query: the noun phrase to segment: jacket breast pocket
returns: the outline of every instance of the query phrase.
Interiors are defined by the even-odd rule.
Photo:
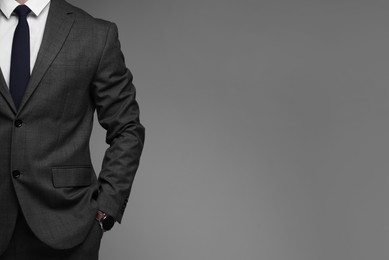
[[[68,166],[52,167],[52,174],[53,186],[57,188],[70,187],[74,187],[89,186],[92,182],[92,175],[91,177],[92,170],[91,166],[85,165],[87,166]]]

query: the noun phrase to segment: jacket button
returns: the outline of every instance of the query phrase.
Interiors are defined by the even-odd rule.
[[[18,178],[21,176],[21,172],[18,170],[14,170],[12,173],[13,178],[17,179]]]
[[[15,122],[15,126],[17,127],[21,127],[23,123],[23,121],[19,119],[18,118]]]

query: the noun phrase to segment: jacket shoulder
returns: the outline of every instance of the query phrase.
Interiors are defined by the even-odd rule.
[[[61,3],[68,11],[73,13],[74,17],[76,18],[76,22],[86,26],[95,26],[105,28],[107,28],[113,23],[109,21],[104,19],[98,18],[95,17],[90,14],[84,10],[67,2],[63,0],[54,0],[59,1],[63,2]]]

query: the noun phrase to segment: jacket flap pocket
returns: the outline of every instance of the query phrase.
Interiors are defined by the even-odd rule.
[[[65,167],[53,167],[52,170],[53,185],[58,188],[63,187],[89,186],[91,183],[91,166],[67,166]]]

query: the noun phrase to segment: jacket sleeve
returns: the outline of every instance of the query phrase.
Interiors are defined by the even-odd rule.
[[[123,215],[130,193],[135,174],[137,170],[143,148],[145,133],[145,129],[139,119],[139,107],[135,98],[136,92],[134,85],[132,83],[132,75],[126,66],[118,37],[118,30],[116,24],[110,22],[105,45],[102,52],[101,59],[91,86],[93,99],[96,108],[98,120],[100,124],[106,131],[106,142],[109,146],[105,152],[100,173],[98,177],[99,187],[98,205],[100,210],[114,217],[117,222],[121,223]]]

